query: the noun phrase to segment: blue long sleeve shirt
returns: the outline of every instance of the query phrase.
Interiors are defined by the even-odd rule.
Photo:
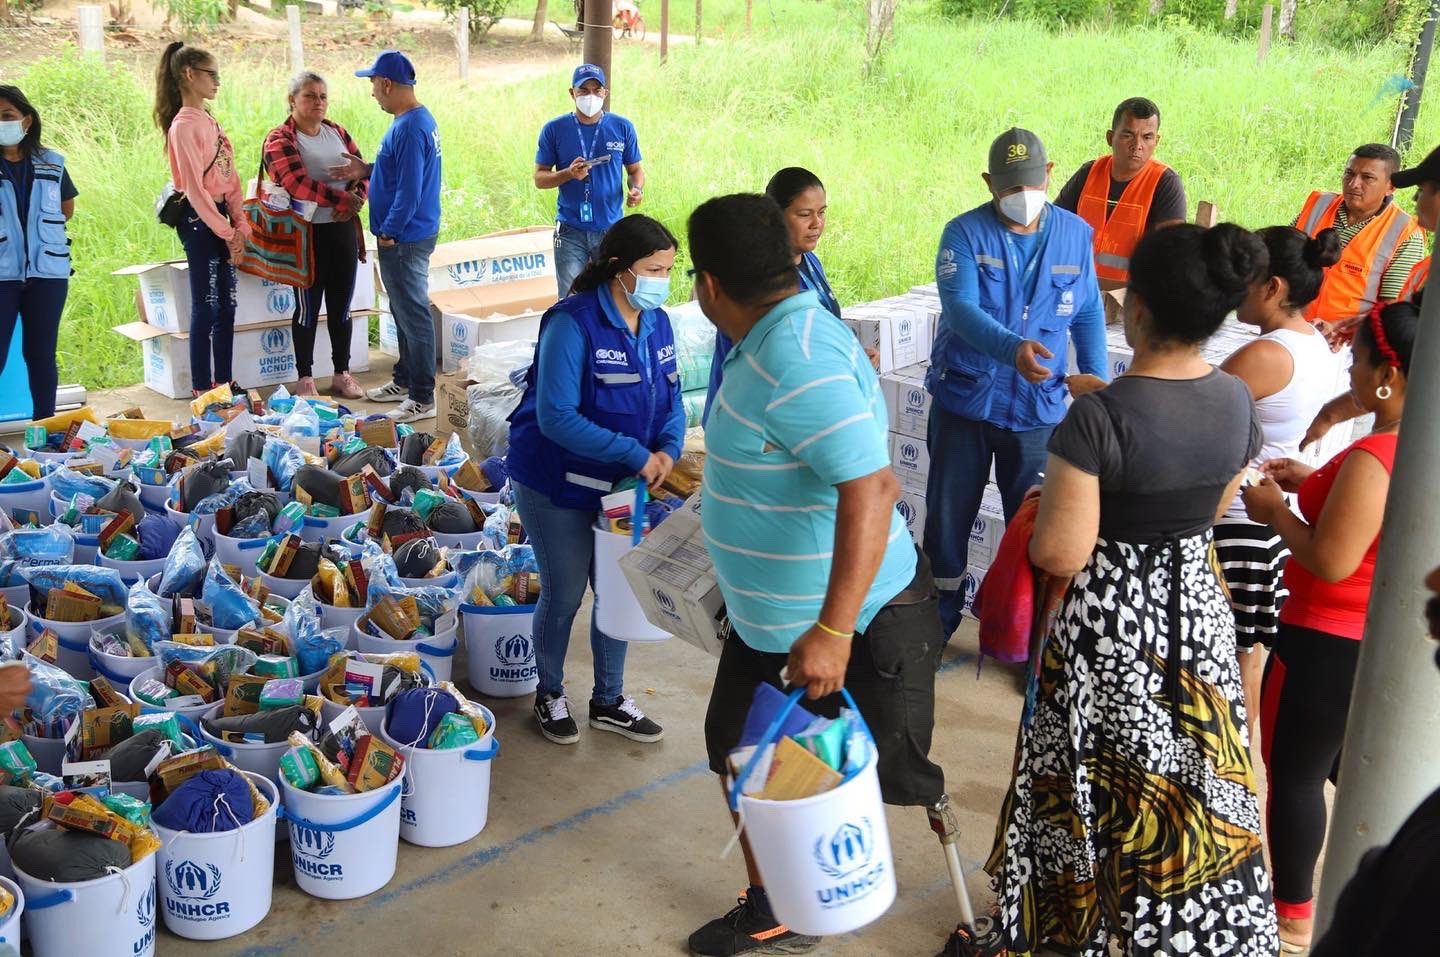
[[[383,137],[372,168],[368,198],[370,230],[375,236],[388,236],[399,242],[414,242],[436,236],[440,225],[441,157],[438,128],[432,115],[423,105],[396,116]]]
[[[1003,367],[1013,368],[1017,349],[1025,337],[1019,334],[1020,317],[1011,317],[1009,322],[1003,323],[990,316],[979,305],[978,263],[968,241],[956,223],[952,221],[943,232],[937,264],[937,278],[942,308],[942,323],[971,347],[985,353]],[[1075,346],[1079,370],[1108,380],[1108,357],[1104,313],[1097,282],[1092,273],[1082,276],[1076,287],[1086,290],[1069,328],[1069,334]],[[1031,267],[1040,250],[1039,235],[1012,234],[1017,249],[1026,255],[1020,265],[1022,272]]]
[[[580,411],[580,382],[589,372],[586,341],[578,323],[567,314],[558,311],[551,316],[538,343],[538,370],[543,376],[536,389],[538,423],[545,437],[581,456],[597,461],[622,463],[637,473],[645,466],[651,451],[662,451],[677,461],[683,446],[686,420],[678,382],[673,385],[661,378],[655,384],[657,402],[669,402],[669,413],[654,450],[649,449],[634,437],[606,429],[586,418]],[[638,333],[631,335],[649,380],[659,375],[652,352],[643,345],[658,321],[668,321],[661,310],[646,310],[641,312]],[[602,310],[608,321],[629,333],[607,287],[597,290]]]

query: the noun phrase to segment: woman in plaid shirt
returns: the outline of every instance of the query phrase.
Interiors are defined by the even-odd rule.
[[[344,164],[344,155],[361,156],[358,146],[344,128],[326,118],[328,95],[325,80],[314,72],[301,72],[290,82],[289,93],[290,117],[268,134],[264,146],[265,163],[271,178],[295,199],[315,202],[318,207],[311,223],[315,260],[314,283],[308,288],[296,288],[296,307],[292,322],[299,379],[298,395],[318,395],[312,373],[314,347],[322,297],[327,307],[334,375],[330,392],[336,397],[354,399],[363,397],[363,391],[348,370],[352,331],[349,307],[353,294],[358,262],[365,261],[365,249],[358,213],[366,199],[368,182],[336,180],[329,176],[328,168]]]

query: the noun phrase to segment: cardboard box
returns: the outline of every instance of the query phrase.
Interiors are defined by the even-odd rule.
[[[883,374],[917,363],[929,357],[930,347],[929,317],[927,311],[919,307],[886,300],[844,310],[843,320],[857,336],[864,347],[879,352],[879,372]]]
[[[980,509],[972,525],[968,554],[968,565],[974,569],[987,569],[992,565],[1005,530],[1003,503],[998,488],[992,484],[987,486],[983,495]]]
[[[381,310],[378,315],[378,348],[384,354],[395,358],[399,358],[398,336],[397,327],[393,316],[388,310],[388,301],[381,295]]]
[[[185,333],[189,331],[191,308],[188,265],[182,260],[125,267],[111,274],[117,276],[137,276],[139,284],[138,300],[140,313],[146,323],[164,332]],[[295,305],[295,295],[292,287],[270,282],[246,273],[237,273],[237,295],[236,328],[291,320]],[[373,262],[358,264],[355,288],[350,308],[356,311],[374,309],[376,299],[375,270]],[[322,315],[326,315],[325,305],[322,301]]]
[[[489,456],[479,454],[475,448],[468,429],[469,408],[468,399],[468,388],[472,381],[457,375],[437,375],[435,392],[436,416],[433,434],[439,439],[457,433],[462,447],[477,462]]]
[[[649,623],[718,658],[723,647],[719,632],[719,622],[724,616],[724,603],[704,541],[700,511],[701,496],[695,495],[621,559],[620,566]]]
[[[963,615],[974,620],[979,620],[973,609],[973,603],[979,587],[984,578],[985,570],[970,566],[967,570],[962,580],[963,605],[962,610]]]
[[[903,368],[880,377],[889,413],[889,431],[924,439],[927,435],[929,415],[932,397],[925,387],[926,366],[922,364]]]
[[[298,378],[290,321],[280,322],[234,330],[233,374],[236,380],[249,387],[295,382]],[[146,322],[135,322],[115,327],[114,332],[141,344],[145,386],[169,398],[190,398],[189,333],[167,333]],[[366,316],[356,316],[353,323],[350,353],[350,371],[356,373],[369,369],[368,322]],[[312,373],[318,378],[333,374],[328,323],[322,317],[317,330]]]
[[[903,485],[914,490],[923,491],[926,487],[930,466],[930,459],[925,439],[896,433],[890,433],[890,451],[893,469],[900,478]]]
[[[429,259],[428,290],[431,294],[447,290],[477,286],[504,284],[547,277],[554,292],[554,225],[524,227],[488,234],[474,238],[437,244]],[[384,293],[383,277],[376,287]]]
[[[556,301],[554,279],[534,279],[500,285],[475,286],[431,294],[431,310],[437,324],[440,372],[459,372],[478,344],[496,341],[538,339],[540,322],[543,311]]]
[[[917,545],[923,545],[924,531],[927,511],[924,491],[903,488],[896,506],[897,510],[905,520],[908,530]]]

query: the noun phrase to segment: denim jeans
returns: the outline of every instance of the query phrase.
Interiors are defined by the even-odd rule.
[[[427,405],[433,403],[436,371],[436,351],[435,328],[430,309],[428,290],[429,261],[436,244],[436,236],[425,239],[379,247],[377,253],[380,273],[397,329],[399,353],[392,376],[396,384],[407,388],[410,399]]]
[[[533,636],[538,674],[537,696],[564,694],[564,664],[574,620],[588,585],[593,583],[593,565],[595,512],[556,506],[542,493],[512,481],[516,505],[522,517],[540,569],[541,593],[534,616]],[[623,695],[623,676],[627,643],[602,635],[591,618],[590,637],[594,668],[592,700],[606,704],[616,704]]]
[[[68,279],[33,278],[28,280],[0,282],[0,372],[4,368],[17,319],[20,325],[22,354],[26,365],[32,402],[31,419],[47,418],[54,415],[58,382],[57,355],[58,330],[68,293]]]
[[[558,224],[554,238],[555,266],[558,294],[561,299],[567,297],[574,280],[597,255],[605,232],[599,231],[587,231],[565,224]]]
[[[189,345],[192,389],[206,391],[214,384],[232,382],[232,361],[237,277],[227,244],[214,233],[187,204],[178,231],[186,256],[191,297],[191,316]],[[227,215],[227,205],[223,202],[216,205],[222,215]],[[242,383],[246,388],[258,383]]]
[[[1007,523],[1020,506],[1026,492],[1037,483],[1045,465],[1052,427],[1017,432],[951,414],[938,403],[932,404],[928,427],[928,449],[931,461],[926,493],[927,507],[924,543],[940,593],[940,613],[945,636],[951,636],[960,623],[965,598],[963,584],[968,562],[968,546],[993,461]]]

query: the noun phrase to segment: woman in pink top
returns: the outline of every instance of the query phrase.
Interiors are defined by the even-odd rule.
[[[219,383],[230,382],[236,297],[235,259],[243,250],[251,228],[243,213],[241,184],[235,168],[233,147],[218,123],[206,108],[206,101],[216,98],[221,80],[216,62],[206,51],[176,41],[167,46],[158,67],[154,117],[165,135],[174,188],[185,196],[185,210],[178,231],[186,255],[191,293],[190,356],[193,395],[197,395]]]

